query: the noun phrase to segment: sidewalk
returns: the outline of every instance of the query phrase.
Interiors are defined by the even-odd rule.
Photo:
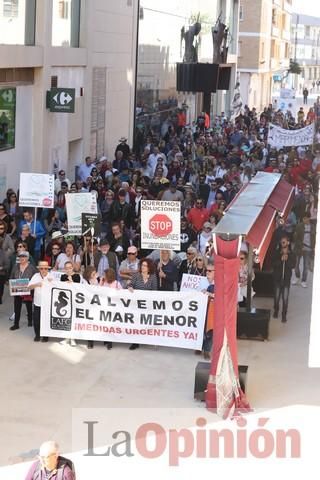
[[[128,351],[128,345],[117,345],[109,352],[101,345],[95,345],[94,350],[87,350],[85,343],[74,348],[54,342],[34,344],[33,339],[33,329],[27,327],[23,315],[20,330],[13,332],[9,331],[10,322],[7,317],[12,313],[12,300],[6,296],[1,309],[0,338],[0,361],[3,366],[1,404],[2,420],[1,425],[2,447],[0,453],[0,466],[33,459],[40,444],[46,439],[56,439],[64,452],[72,451],[71,430],[72,409],[79,408],[129,407],[133,408],[176,407],[195,408],[202,412],[205,406],[193,400],[194,373],[196,364],[200,359],[191,351],[164,348],[142,347],[136,351]],[[252,407],[266,410],[298,404],[319,405],[320,369],[309,369],[307,365],[310,321],[311,295],[311,277],[307,290],[297,286],[291,286],[288,321],[285,325],[280,320],[270,319],[270,340],[265,342],[239,340],[239,363],[249,365],[247,395]],[[271,299],[258,298],[253,301],[257,307],[272,308]]]

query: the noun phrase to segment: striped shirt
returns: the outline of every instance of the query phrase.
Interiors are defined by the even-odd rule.
[[[145,283],[142,276],[143,275],[139,272],[133,275],[127,286],[137,290],[157,290],[158,288],[156,275],[155,274],[151,274],[148,279]]]

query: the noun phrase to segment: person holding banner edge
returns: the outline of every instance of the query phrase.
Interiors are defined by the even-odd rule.
[[[131,280],[129,280],[127,287],[128,290],[133,292],[134,289],[141,290],[154,290],[154,291],[158,289],[157,280],[155,273],[155,268],[154,264],[151,259],[147,258],[142,258],[139,263],[139,268],[138,272],[133,275]],[[129,349],[132,350],[139,348],[139,344],[134,343],[130,345]]]
[[[43,342],[48,342],[48,337],[40,337],[40,326],[41,314],[42,288],[44,284],[53,280],[53,278],[49,272],[50,267],[47,261],[39,261],[37,266],[38,272],[33,275],[29,283],[30,290],[34,290],[33,307],[33,323],[35,335],[34,340],[36,342],[42,341]]]

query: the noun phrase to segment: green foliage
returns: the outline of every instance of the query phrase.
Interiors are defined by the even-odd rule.
[[[302,70],[298,62],[295,61],[291,59],[289,68],[288,73],[297,74],[301,74]]]
[[[189,19],[189,25],[191,25],[197,22],[201,22],[201,35],[206,34],[211,32],[211,28],[214,24],[215,22],[209,14],[202,14],[199,12],[195,13],[192,13]]]

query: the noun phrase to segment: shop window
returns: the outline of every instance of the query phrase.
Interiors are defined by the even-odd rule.
[[[3,16],[5,17],[14,18],[18,17],[19,5],[19,0],[3,0]]]
[[[80,18],[81,0],[53,0],[52,19],[52,46],[79,47],[80,23]]]

